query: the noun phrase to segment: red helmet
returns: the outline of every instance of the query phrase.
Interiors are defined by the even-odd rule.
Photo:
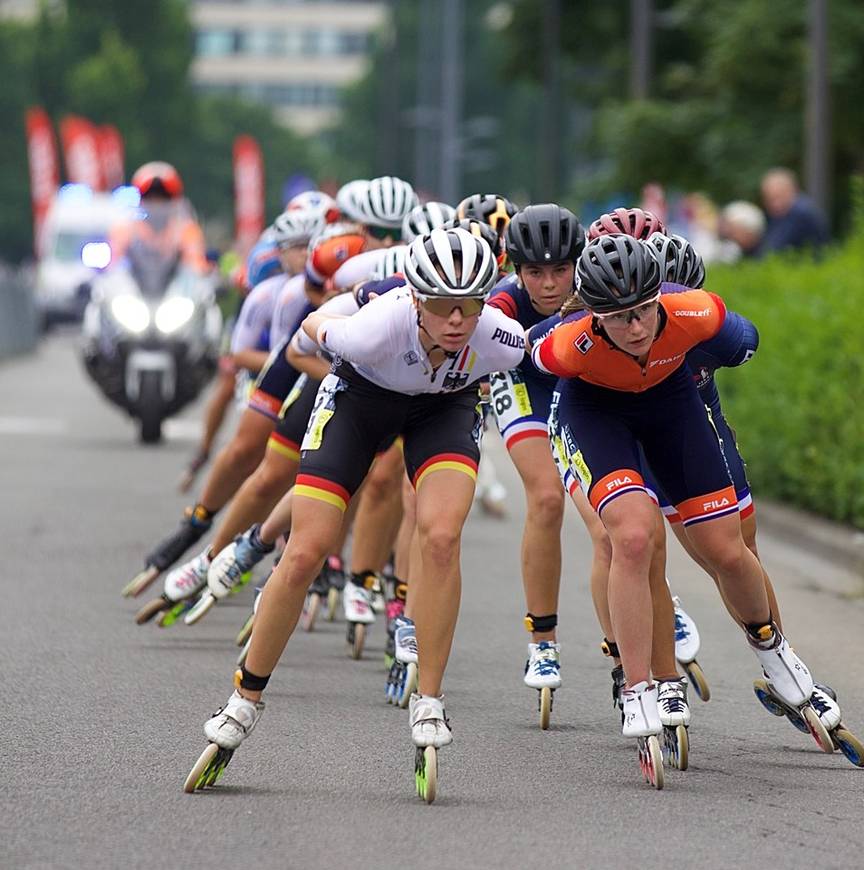
[[[152,193],[161,193],[170,199],[180,198],[183,193],[183,183],[176,169],[168,163],[159,161],[153,161],[143,165],[134,173],[131,184],[139,190],[142,197]]]
[[[605,235],[618,234],[625,234],[645,241],[655,232],[666,234],[665,226],[661,220],[651,212],[638,208],[618,208],[611,212],[604,213],[589,226],[587,233],[587,237],[589,241]]]

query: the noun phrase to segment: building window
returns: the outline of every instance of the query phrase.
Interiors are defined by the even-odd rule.
[[[238,51],[241,41],[241,33],[235,30],[219,29],[204,29],[196,32],[196,52],[199,56],[208,57],[224,56],[234,54]]]

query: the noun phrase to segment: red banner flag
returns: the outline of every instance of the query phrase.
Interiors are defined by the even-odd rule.
[[[94,190],[100,190],[102,186],[102,175],[98,149],[96,127],[86,119],[78,116],[68,115],[61,120],[60,129],[67,175],[69,182],[89,185]]]
[[[102,179],[107,189],[112,190],[125,182],[124,158],[124,143],[122,135],[114,125],[104,125],[96,128],[98,152]]]
[[[255,243],[264,228],[265,218],[265,197],[263,156],[256,140],[249,135],[240,135],[234,140],[233,155],[235,202],[235,230],[237,251],[244,257]]]
[[[26,126],[31,189],[31,197],[34,221],[34,251],[37,257],[42,255],[43,230],[46,215],[59,186],[59,171],[57,150],[51,122],[46,112],[40,107],[32,107],[26,111]]]

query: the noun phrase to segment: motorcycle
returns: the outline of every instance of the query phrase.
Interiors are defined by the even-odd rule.
[[[155,235],[148,240],[140,238],[131,241],[123,261],[92,280],[90,301],[85,311],[83,323],[83,358],[85,369],[106,397],[138,420],[140,440],[149,444],[161,441],[163,422],[194,399],[217,369],[222,317],[215,300],[216,281],[183,265],[178,248],[154,243]]]

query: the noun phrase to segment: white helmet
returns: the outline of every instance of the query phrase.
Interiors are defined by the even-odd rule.
[[[343,215],[349,219],[368,225],[395,229],[401,227],[403,218],[419,202],[411,184],[401,179],[389,175],[369,180],[355,180],[344,185],[337,193],[337,204]]]
[[[382,250],[382,255],[373,271],[372,276],[372,280],[383,280],[403,271],[405,257],[408,249],[407,245],[397,245]]]
[[[402,240],[407,243],[411,242],[418,236],[423,235],[443,226],[443,224],[455,217],[455,209],[447,203],[431,201],[414,207],[404,218],[402,224]]]
[[[281,247],[291,247],[297,245],[306,245],[313,237],[319,233],[323,225],[323,217],[315,211],[302,209],[287,210],[277,217],[272,224],[271,231],[272,240]]]
[[[414,240],[410,245],[404,263],[404,272],[407,282],[420,299],[442,297],[485,298],[496,282],[498,275],[496,259],[488,243],[465,230],[457,229],[436,229]]]
[[[286,206],[285,211],[303,210],[312,211],[319,215],[323,222],[329,223],[339,219],[339,211],[336,201],[325,192],[314,190],[299,193],[290,199]]]

